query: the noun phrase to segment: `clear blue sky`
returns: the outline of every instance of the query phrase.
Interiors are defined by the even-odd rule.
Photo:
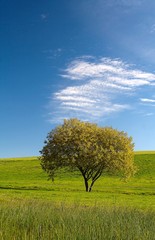
[[[61,119],[75,117],[97,123],[102,126],[110,126],[127,132],[134,140],[136,150],[155,150],[155,13],[155,1],[151,0],[42,0],[36,1],[32,0],[0,0],[0,157],[38,156],[48,132],[58,124],[63,123]]]

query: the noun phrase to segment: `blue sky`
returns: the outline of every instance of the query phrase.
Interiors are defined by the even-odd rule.
[[[76,117],[85,121],[95,122],[101,126],[110,126],[126,132],[133,137],[136,150],[155,150],[155,48],[155,2],[150,0],[58,0],[46,1],[0,0],[0,124],[0,157],[38,156],[48,132],[66,118]]]

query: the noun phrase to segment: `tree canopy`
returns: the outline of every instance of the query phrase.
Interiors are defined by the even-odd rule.
[[[78,169],[81,173],[84,179],[85,187],[87,192],[91,191],[95,181],[105,172],[114,172],[119,171],[123,176],[127,178],[131,176],[135,172],[135,168],[133,160],[133,151],[134,145],[131,138],[125,132],[114,129],[110,127],[100,127],[95,124],[81,121],[77,119],[64,120],[64,122],[62,125],[58,126],[49,133],[45,142],[45,144],[41,152],[41,166],[47,173],[52,180],[54,179],[55,173],[57,169],[68,166],[74,169]]]

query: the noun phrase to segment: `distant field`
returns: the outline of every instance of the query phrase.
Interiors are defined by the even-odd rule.
[[[79,172],[70,172],[64,169],[59,172],[54,182],[48,181],[46,173],[41,169],[39,161],[37,157],[0,159],[0,201],[11,201],[14,199],[43,200],[50,201],[57,204],[64,202],[68,204],[72,204],[78,201],[81,204],[91,206],[95,204],[101,205],[132,206],[140,208],[151,208],[155,209],[155,153],[147,151],[143,152],[136,152],[135,157],[135,162],[139,169],[135,177],[126,182],[124,182],[116,176],[103,175],[95,184],[92,193],[86,193],[84,187],[83,179]]]
[[[149,150],[151,151],[137,151],[133,152],[137,155],[138,154],[142,155],[140,154],[155,154],[155,151]]]

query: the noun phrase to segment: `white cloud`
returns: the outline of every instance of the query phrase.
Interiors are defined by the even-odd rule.
[[[68,78],[72,80],[82,80],[99,79],[105,82],[105,81],[110,82],[114,82],[120,85],[132,86],[133,87],[135,86],[148,85],[155,81],[155,74],[149,73],[142,71],[134,69],[133,68],[132,70],[133,66],[127,64],[118,59],[113,60],[111,59],[106,58],[102,58],[97,62],[91,62],[87,60],[81,59],[76,60],[72,62],[71,63],[64,72],[66,72],[61,76],[67,78]]]
[[[153,113],[148,113],[143,116],[153,116],[155,114]]]
[[[155,99],[154,99],[140,98],[142,99],[139,99],[143,102],[148,103],[155,103]]]
[[[62,102],[62,105],[70,106],[74,106],[77,107],[75,106],[83,108],[84,107],[93,107],[93,104],[84,102],[80,101],[82,102],[73,102],[67,101],[69,102]]]
[[[71,62],[61,75],[64,79],[67,78],[72,81],[72,86],[67,86],[60,90],[54,93],[51,100],[56,102],[56,106],[57,108],[56,113],[59,115],[68,115],[71,117],[77,117],[90,119],[97,120],[115,112],[123,111],[132,107],[130,105],[128,102],[129,97],[136,96],[136,92],[143,87],[148,86],[153,86],[155,83],[155,74],[137,69],[132,65],[127,64],[119,59],[101,58],[98,60],[91,56],[79,58]],[[154,103],[155,100],[151,99],[141,98],[141,102],[147,102]]]
[[[155,25],[154,23],[151,27],[150,33],[154,33],[155,31]]]
[[[71,101],[82,102],[95,103],[96,101],[85,97],[81,97],[77,98],[76,96],[61,96],[60,94],[56,94],[57,98],[58,99],[64,101]]]

